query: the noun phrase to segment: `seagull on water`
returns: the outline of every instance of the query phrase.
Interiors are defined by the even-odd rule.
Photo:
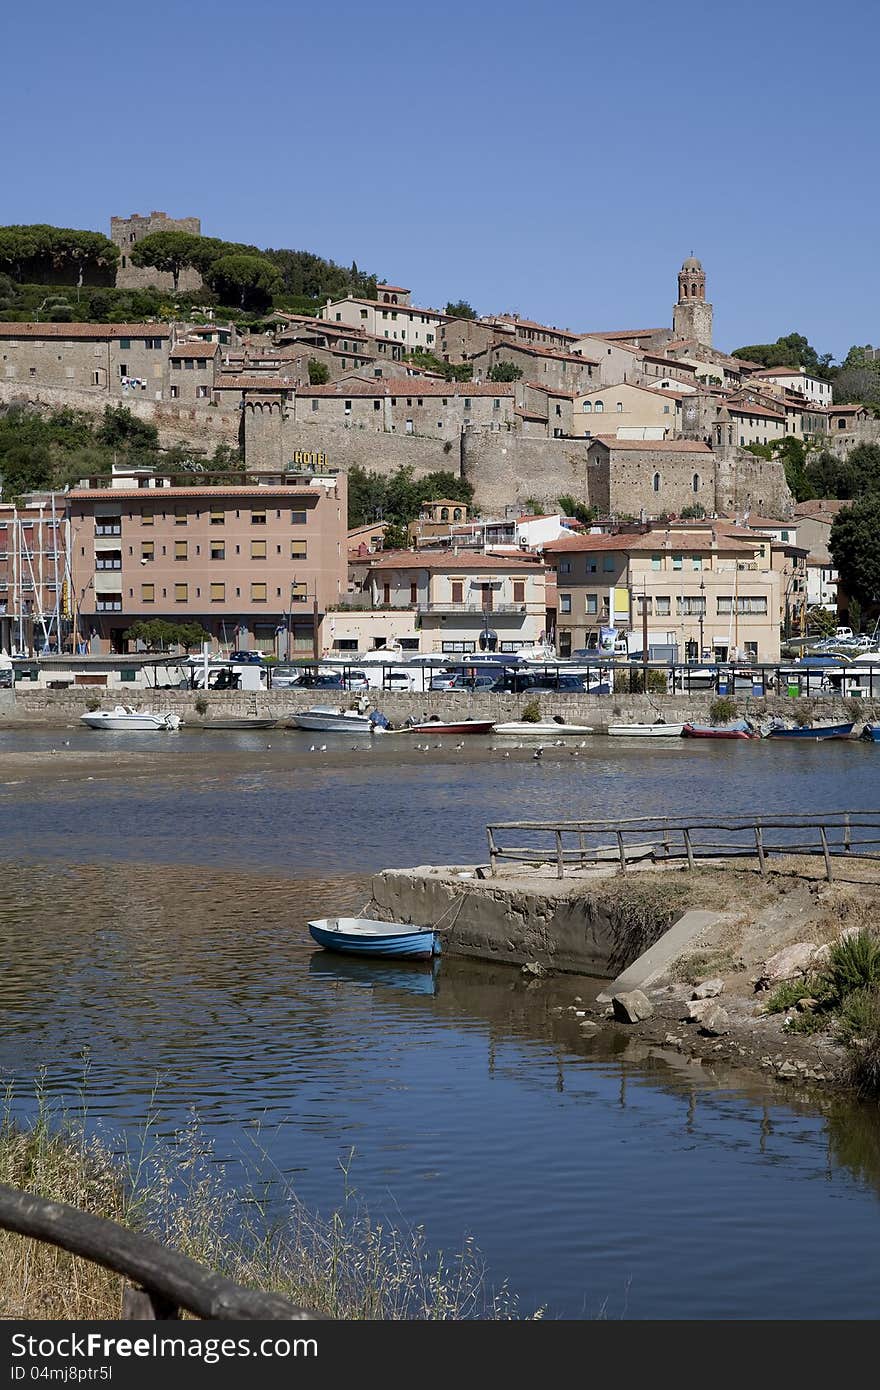
[[[540,760],[542,757],[544,749],[540,745],[533,754],[533,760]]]

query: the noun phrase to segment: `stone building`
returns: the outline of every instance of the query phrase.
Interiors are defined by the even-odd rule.
[[[291,473],[282,483],[187,486],[169,476],[116,474],[109,487],[96,480],[67,494],[72,618],[79,634],[102,652],[125,652],[124,632],[135,622],[155,618],[198,623],[210,633],[215,649],[252,648],[279,655],[321,652],[323,617],[345,592],[347,581],[347,488],[344,474]]]
[[[509,364],[519,368],[523,378],[543,386],[574,391],[587,389],[592,382],[599,379],[599,362],[582,354],[528,344],[511,339],[496,343],[471,358],[474,382],[487,381],[491,370],[497,366]]]
[[[0,355],[3,379],[8,382],[76,388],[124,399],[134,397],[160,401],[167,398],[168,355],[174,329],[167,324],[0,323]]]
[[[678,301],[673,310],[673,334],[676,339],[693,339],[700,345],[712,347],[713,306],[706,299],[706,275],[699,260],[692,256],[684,261],[678,276]]]
[[[417,435],[456,443],[463,429],[471,425],[509,431],[516,427],[513,383],[462,383],[419,377],[366,380],[353,377],[335,384],[299,388],[291,403],[294,421],[390,434]]]
[[[590,505],[606,516],[637,516],[641,510],[646,516],[675,515],[699,504],[708,513],[716,511],[716,489],[715,462],[711,448],[701,441],[681,439],[632,439],[596,436],[586,450]]]
[[[110,239],[120,250],[115,287],[129,289],[152,288],[173,291],[173,278],[170,272],[158,271],[150,267],[138,267],[131,264],[131,249],[145,237],[161,231],[182,231],[195,236],[201,236],[200,218],[196,217],[172,218],[162,211],[154,211],[147,215],[133,214],[128,217],[111,216]],[[198,291],[202,286],[202,276],[195,268],[185,267],[179,272],[178,291]]]

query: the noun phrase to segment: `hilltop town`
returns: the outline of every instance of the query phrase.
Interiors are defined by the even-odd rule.
[[[551,642],[563,657],[595,643],[602,628],[643,633],[647,608],[649,644],[684,659],[737,655],[775,662],[782,635],[805,630],[810,610],[837,611],[837,578],[827,546],[837,500],[794,502],[777,442],[792,440],[841,458],[880,438],[880,421],[861,403],[833,402],[830,381],[804,366],[768,366],[715,348],[707,271],[694,255],[669,273],[675,292],[668,326],[560,328],[506,313],[478,316],[465,304],[421,307],[406,286],[370,281],[303,314],[275,308],[243,318],[191,309],[225,245],[201,237],[199,220],[155,214],[111,219],[109,275],[117,288],[188,297],[190,312],[136,322],[0,321],[0,411],[78,412],[99,422],[108,407],[123,407],[154,437],[159,451],[150,465],[132,455],[59,488],[12,497],[7,485],[0,511],[0,644],[7,651],[83,643],[91,652],[126,651],[131,627],[158,619],[198,625],[218,650],[248,646],[278,655],[360,652],[389,644],[401,651],[468,653],[490,626],[501,651]],[[427,483],[404,535],[383,516],[349,515],[347,479],[365,475]],[[190,244],[189,260],[144,264],[144,246],[172,233]],[[452,495],[430,495],[434,480],[447,480]]]

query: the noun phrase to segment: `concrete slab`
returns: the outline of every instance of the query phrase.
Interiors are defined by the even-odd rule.
[[[599,1001],[608,1002],[613,994],[639,989],[643,990],[649,987],[665,974],[671,964],[708,928],[719,920],[720,914],[713,911],[693,909],[686,912],[651,946],[629,965],[599,997]]]

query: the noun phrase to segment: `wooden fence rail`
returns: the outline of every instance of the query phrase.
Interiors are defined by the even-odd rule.
[[[177,1319],[182,1309],[201,1318],[229,1320],[317,1320],[321,1315],[296,1306],[281,1296],[241,1287],[150,1238],[66,1204],[0,1185],[0,1228],[49,1243],[119,1274],[128,1282],[123,1289],[122,1318]]]
[[[830,811],[825,813],[703,817],[639,817],[609,820],[540,822],[532,821],[493,823],[487,827],[490,873],[497,876],[499,861],[555,865],[557,878],[564,878],[567,866],[584,868],[616,861],[623,874],[636,862],[683,859],[692,871],[700,860],[749,857],[757,860],[760,873],[766,877],[771,856],[790,855],[815,855],[823,857],[826,877],[831,881],[834,875],[832,860],[836,857],[872,861],[880,860],[880,811]],[[537,843],[512,845],[501,840],[511,830],[534,836]]]

